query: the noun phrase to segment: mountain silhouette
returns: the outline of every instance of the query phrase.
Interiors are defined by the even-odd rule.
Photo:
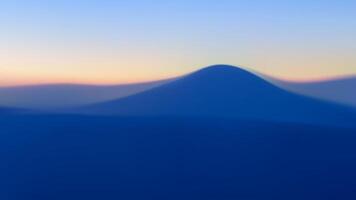
[[[295,82],[290,82],[275,80],[271,82],[277,83],[277,85],[290,91],[309,96],[342,104],[351,106],[356,108],[356,94],[354,91],[356,87],[356,77],[349,77],[347,78],[342,78],[330,80],[314,82],[307,82],[303,83]]]
[[[156,88],[141,93],[117,100],[92,105],[78,109],[82,112],[90,114],[144,116],[189,116],[233,118],[267,120],[306,123],[318,123],[332,125],[352,125],[355,119],[355,110],[345,107],[288,92],[243,69],[227,65],[214,65],[187,75],[179,79]]]

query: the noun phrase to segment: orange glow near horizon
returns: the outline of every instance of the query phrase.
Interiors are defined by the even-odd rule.
[[[45,75],[41,74],[33,74],[24,72],[20,74],[23,76],[14,76],[0,79],[0,87],[5,87],[29,85],[63,84],[77,84],[100,85],[107,85],[128,84],[149,82],[173,78],[181,76],[192,72],[201,68],[196,68],[188,69],[177,72],[165,73],[158,73],[158,75],[153,75],[152,73],[148,75],[144,73],[140,74],[130,73],[122,73],[117,72],[105,73],[100,74],[100,72],[86,73],[76,73],[59,74],[55,75],[50,73]],[[294,74],[290,76],[282,71],[278,71],[278,73],[273,74],[269,73],[271,70],[255,70],[255,68],[242,67],[254,73],[256,72],[265,75],[284,81],[295,82],[314,82],[325,81],[335,79],[354,77],[354,75],[331,73],[312,73],[312,75],[306,76],[304,75],[308,72],[297,70],[291,73]]]

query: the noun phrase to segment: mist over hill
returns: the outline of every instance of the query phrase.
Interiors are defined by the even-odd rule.
[[[292,82],[282,81],[274,79],[272,82],[283,88],[296,93],[309,96],[342,104],[354,107],[356,108],[356,92],[354,92],[356,87],[356,77],[351,77],[347,78],[341,78],[323,81],[311,82],[302,83],[296,82]]]

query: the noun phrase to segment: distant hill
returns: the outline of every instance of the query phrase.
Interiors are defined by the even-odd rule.
[[[25,110],[14,108],[4,107],[0,107],[0,115],[15,114],[21,113],[25,112]]]
[[[294,92],[305,95],[322,99],[336,102],[342,104],[351,106],[356,107],[356,77],[350,77],[348,78],[343,78],[331,80],[316,82],[310,82],[302,83],[292,82],[280,81],[276,80],[272,82],[274,82],[281,87]]]
[[[80,112],[93,114],[116,115],[149,116],[207,116],[231,118],[271,120],[310,123],[335,124],[353,124],[356,115],[353,109],[291,93],[279,88],[259,77],[245,70],[231,66],[222,65],[208,67],[156,88],[134,95],[124,98],[81,108]]]
[[[138,93],[161,85],[170,81],[171,80],[161,80],[163,81],[158,81],[143,83],[119,85],[104,86],[88,85],[64,84],[42,85],[8,87],[0,87],[0,105],[14,107],[18,107],[30,109],[39,109],[43,110],[59,109],[84,105],[100,102],[123,97]]]

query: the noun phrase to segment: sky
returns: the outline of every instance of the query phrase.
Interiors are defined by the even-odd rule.
[[[49,83],[79,83],[102,84],[141,82],[178,76],[212,64],[229,64],[243,67],[286,80],[301,81],[317,80],[343,76],[356,76],[356,1],[352,0],[201,0],[133,0],[127,1],[105,0],[1,0],[0,5],[0,86]]]

